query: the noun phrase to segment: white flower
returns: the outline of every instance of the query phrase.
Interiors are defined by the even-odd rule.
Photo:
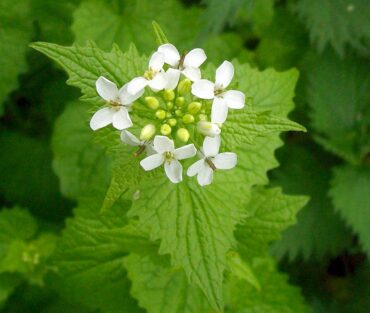
[[[203,143],[203,151],[204,157],[193,164],[189,167],[187,171],[187,175],[191,177],[197,175],[198,183],[202,186],[208,185],[212,182],[214,170],[222,170],[231,169],[235,167],[237,162],[237,154],[229,152],[219,153],[220,143],[220,136],[214,137],[206,137]]]
[[[199,67],[203,64],[207,57],[206,56],[203,49],[196,48],[187,53],[182,59],[180,54],[175,46],[171,44],[167,43],[162,45],[158,47],[158,52],[163,53],[165,57],[164,62],[170,65],[174,70],[180,74],[180,72],[188,78],[193,81],[198,81],[201,77],[201,73]]]
[[[195,145],[191,144],[181,147],[177,149],[174,148],[174,142],[165,136],[159,136],[157,135],[154,139],[154,148],[157,153],[147,157],[140,162],[141,165],[147,172],[160,166],[164,163],[165,172],[170,181],[174,183],[178,183],[182,181],[182,164],[177,160],[180,160],[192,157],[196,154],[196,150]]]
[[[130,105],[143,94],[143,90],[133,94],[127,92],[128,84],[125,84],[119,91],[118,89],[115,83],[114,83],[102,76],[100,76],[96,82],[96,88],[98,93],[103,99],[107,101],[109,106],[98,110],[93,116],[90,122],[90,127],[94,130],[96,130],[106,126],[112,123],[115,128],[120,130],[128,128],[133,125],[129,115]]]
[[[245,103],[245,96],[242,92],[235,90],[226,90],[230,83],[234,75],[234,68],[231,62],[225,61],[216,69],[215,83],[205,79],[198,80],[192,84],[192,94],[202,99],[213,99],[211,117],[211,121],[215,123],[224,123],[227,117],[228,112],[228,108],[235,109],[240,109],[244,107]]]
[[[155,52],[151,57],[149,64],[149,68],[142,77],[137,77],[130,81],[128,88],[128,93],[135,94],[139,92],[144,90],[146,86],[149,86],[152,90],[156,92],[165,88],[167,83],[166,75],[163,70],[164,60],[164,54],[159,52]]]
[[[128,145],[133,146],[143,147],[143,150],[139,152],[143,152],[145,147],[146,154],[149,155],[156,153],[152,146],[149,142],[145,140],[141,140],[134,135],[130,132],[126,130],[123,130],[120,137],[122,142]]]

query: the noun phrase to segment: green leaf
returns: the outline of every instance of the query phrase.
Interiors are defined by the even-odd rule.
[[[75,101],[70,103],[66,106],[65,110],[56,121],[52,139],[52,147],[54,155],[53,167],[60,180],[61,188],[62,193],[69,198],[76,199],[97,186],[103,185],[107,186],[110,179],[110,163],[108,158],[106,157],[105,150],[94,142],[94,135],[89,126],[88,122],[90,115],[89,111],[90,105],[84,102]]]
[[[334,210],[330,200],[327,195],[331,173],[329,169],[331,160],[327,160],[326,155],[315,147],[306,147],[306,143],[304,147],[297,145],[289,145],[283,148],[278,155],[282,165],[271,173],[271,181],[273,185],[281,186],[285,193],[296,195],[305,194],[309,196],[310,200],[297,215],[297,223],[293,225],[283,232],[281,240],[274,242],[272,247],[272,251],[275,256],[281,258],[287,255],[291,261],[299,257],[320,259],[326,256],[334,256],[338,254],[350,245],[352,236],[337,213]],[[311,231],[314,224],[315,231]]]
[[[190,285],[184,272],[181,268],[173,268],[153,262],[150,257],[146,256],[145,257],[134,254],[130,254],[124,261],[125,266],[128,271],[128,276],[132,282],[131,294],[138,300],[140,306],[146,309],[148,313],[171,313],[175,312],[180,313],[209,313],[213,312],[200,289],[196,286]]]
[[[296,221],[296,213],[307,203],[307,198],[303,196],[288,196],[283,194],[279,188],[268,189],[258,188],[254,188],[248,208],[249,215],[242,224],[238,226],[235,235],[238,241],[239,249],[244,256],[253,257],[265,255],[270,242],[279,239],[281,231]]]
[[[6,200],[17,203],[24,206],[28,206],[33,212],[49,217],[57,215],[64,209],[65,203],[61,197],[59,191],[57,178],[53,172],[51,167],[52,157],[48,142],[45,140],[41,140],[26,136],[17,132],[7,132],[3,131],[0,136],[0,145],[5,153],[1,153],[0,158],[0,170],[1,174],[0,185],[0,191]],[[53,210],[50,210],[50,203],[53,203]]]
[[[75,13],[72,29],[75,35],[77,44],[85,44],[87,40],[94,40],[100,48],[106,50],[111,49],[113,43],[116,43],[122,49],[127,49],[132,42],[139,48],[141,52],[149,53],[156,48],[155,38],[152,28],[152,21],[155,20],[162,28],[165,32],[168,39],[173,41],[180,50],[192,48],[192,42],[196,36],[199,23],[200,10],[196,7],[190,8],[185,8],[178,0],[167,0],[159,3],[149,0],[143,0],[139,2],[132,0],[125,1],[91,0],[84,0]]]
[[[370,255],[370,231],[368,223],[370,212],[370,166],[353,167],[346,165],[334,168],[334,176],[331,184],[332,186],[328,193],[332,199],[335,208],[356,233],[358,234],[360,243],[366,252]]]
[[[370,97],[367,91],[369,83],[368,69],[361,60],[351,58],[347,58],[343,61],[339,60],[333,53],[327,52],[325,54],[312,60],[313,64],[310,71],[307,95],[309,104],[312,108],[311,117],[313,126],[318,133],[317,139],[325,148],[352,163],[356,164],[360,163],[362,159],[370,150],[369,130],[370,128],[370,111],[368,107]]]
[[[370,21],[369,16],[370,5],[368,1],[364,0],[354,0],[350,2],[343,0],[323,0],[321,1],[299,0],[295,6],[295,10],[298,14],[305,22],[310,34],[311,41],[315,43],[321,53],[329,43],[340,56],[344,56],[348,44],[349,45],[363,54],[369,54],[369,47],[370,31],[368,26]]]
[[[139,232],[135,226],[127,224],[126,209],[129,205],[128,201],[119,202],[104,214],[99,213],[105,190],[104,185],[101,191],[83,197],[78,206],[74,211],[75,218],[67,220],[67,227],[63,232],[62,237],[54,256],[54,261],[59,270],[57,285],[59,292],[70,301],[81,303],[91,308],[111,313],[142,312],[128,294],[130,286],[123,263],[124,259],[131,250],[138,253],[153,252],[157,251],[157,246],[151,243]]]
[[[1,274],[0,277],[0,310],[5,303],[7,299],[12,293],[17,286],[18,286],[20,282],[20,278],[18,276],[11,274]]]
[[[16,2],[9,0],[2,0],[0,4],[0,67],[3,74],[0,85],[0,117],[3,113],[3,103],[9,92],[10,92],[18,87],[18,75],[27,69],[25,57],[27,49],[27,45],[31,39],[32,33],[32,24],[29,17],[29,0],[21,0]]]
[[[252,269],[261,285],[260,292],[248,283],[233,276],[232,275],[227,283],[227,312],[231,313],[308,313],[312,311],[305,304],[302,296],[297,288],[288,284],[286,276],[277,272],[273,261],[270,259],[255,258],[252,263]]]

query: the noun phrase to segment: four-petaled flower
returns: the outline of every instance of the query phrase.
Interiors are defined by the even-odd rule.
[[[192,86],[192,94],[202,99],[213,99],[211,115],[211,121],[214,123],[224,123],[227,117],[228,112],[228,108],[235,109],[240,109],[244,107],[245,103],[245,97],[242,92],[235,90],[226,90],[230,83],[234,75],[234,68],[231,62],[225,61],[216,69],[215,83],[205,79],[202,79],[194,82]]]
[[[193,164],[189,167],[187,171],[187,175],[191,177],[197,175],[198,183],[202,186],[208,185],[212,182],[213,176],[213,172],[216,170],[224,170],[231,169],[235,167],[237,162],[237,154],[229,152],[219,153],[220,143],[220,136],[215,137],[206,137],[203,143],[203,150],[202,152],[204,157]]]
[[[127,88],[128,84],[125,84],[122,88],[118,90],[117,85],[101,75],[96,82],[96,88],[99,95],[108,103],[108,107],[105,107],[99,110],[95,113],[90,121],[90,127],[94,130],[96,130],[111,124],[118,130],[122,130],[130,127],[133,125],[129,114],[131,104],[143,94],[143,90],[133,94],[128,93]]]
[[[157,135],[154,139],[153,146],[156,153],[147,157],[140,162],[141,165],[147,172],[160,166],[164,163],[165,172],[170,181],[174,183],[178,183],[182,181],[182,164],[178,161],[195,156],[196,152],[195,145],[191,144],[175,149],[173,140],[171,140],[165,136],[159,136]]]
[[[174,45],[168,43],[162,45],[158,47],[158,52],[164,54],[164,62],[172,67],[171,73],[177,72],[179,76],[180,72],[181,73],[191,80],[196,81],[201,78],[201,73],[199,68],[205,61],[207,57],[203,49],[196,48],[187,53],[182,57],[177,49]]]
[[[142,77],[137,77],[130,81],[128,85],[128,93],[135,94],[139,92],[144,90],[146,86],[149,86],[152,90],[156,92],[161,90],[165,88],[167,84],[167,79],[166,74],[163,69],[164,62],[164,58],[165,58],[164,54],[159,52],[155,52],[151,57],[149,63],[149,68]]]

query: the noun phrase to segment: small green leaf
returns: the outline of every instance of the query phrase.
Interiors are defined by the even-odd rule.
[[[153,21],[152,24],[153,29],[156,37],[157,45],[160,45],[165,44],[169,42],[167,38],[159,24],[157,22]]]

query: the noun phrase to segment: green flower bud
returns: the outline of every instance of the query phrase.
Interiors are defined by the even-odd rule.
[[[207,121],[207,115],[205,114],[199,114],[198,118],[200,122],[201,121]]]
[[[155,114],[158,119],[164,119],[166,116],[166,111],[162,110],[157,110]]]
[[[178,128],[177,135],[178,139],[185,143],[189,140],[190,136],[190,134],[188,130],[184,128],[180,128],[179,130]]]
[[[181,81],[180,82],[178,86],[178,92],[181,96],[185,95],[189,93],[191,89],[191,85],[192,83],[189,79],[185,79]]]
[[[185,98],[183,97],[177,97],[176,101],[175,102],[177,106],[182,107],[180,106],[184,105],[185,101]]]
[[[158,109],[159,105],[159,103],[158,99],[154,97],[148,96],[149,97],[145,97],[145,100],[148,107],[154,110]]]
[[[166,113],[166,118],[171,118],[172,116],[173,115],[169,112]]]
[[[171,134],[172,130],[173,129],[169,126],[171,125],[165,124],[162,125],[160,130],[162,134],[166,136],[170,134]]]
[[[174,103],[171,101],[167,102],[166,105],[167,109],[171,110],[174,106]]]
[[[182,110],[179,109],[175,111],[176,116],[180,117],[184,115],[183,114]]]
[[[140,135],[140,140],[142,140],[149,141],[154,135],[156,131],[156,129],[154,125],[152,124],[148,124],[142,128]]]
[[[198,113],[202,106],[203,105],[199,102],[191,102],[188,106],[188,112],[194,115]]]
[[[194,122],[194,120],[195,120],[193,115],[187,113],[187,114],[184,115],[182,119],[185,124],[189,124]]]
[[[175,98],[175,94],[173,90],[165,89],[167,90],[164,90],[163,94],[163,98],[167,101],[171,101]]]
[[[222,132],[217,124],[205,121],[199,121],[197,125],[197,130],[205,136],[214,137],[220,134]]]
[[[173,118],[169,118],[171,119],[167,119],[169,120],[167,121],[169,125],[173,127],[176,126],[177,122],[177,120]]]

